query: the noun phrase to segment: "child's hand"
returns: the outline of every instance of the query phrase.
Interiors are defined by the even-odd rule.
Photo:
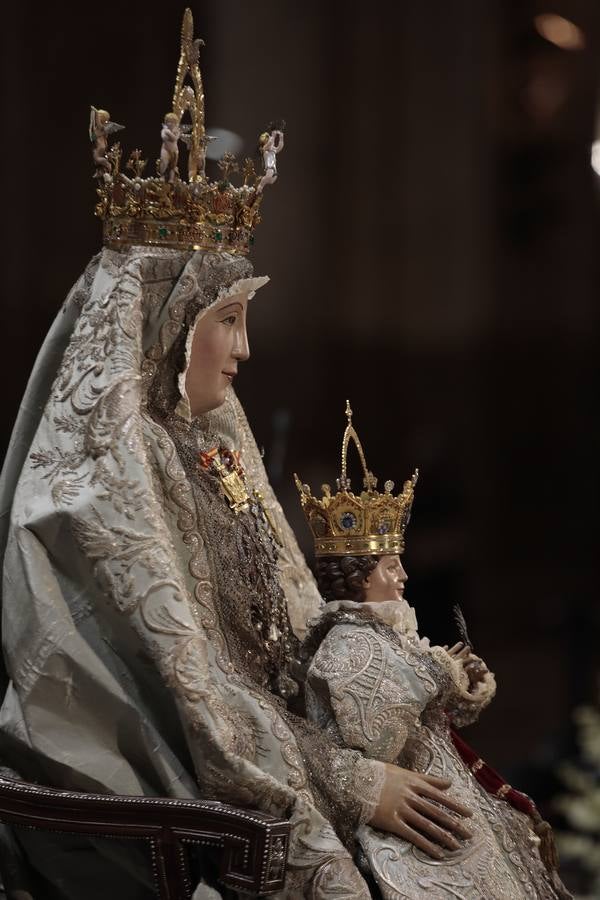
[[[488,669],[482,659],[472,653],[470,646],[460,642],[449,648],[446,645],[444,648],[453,659],[460,662],[469,679],[470,687],[474,687],[485,679]]]
[[[458,839],[467,840],[473,837],[473,832],[463,824],[462,820],[472,815],[471,810],[446,793],[452,784],[450,780],[429,775],[385,763],[386,777],[379,803],[370,821],[371,825],[380,830],[390,832],[410,842],[435,859],[444,859],[442,847],[452,851],[459,849],[463,846]]]

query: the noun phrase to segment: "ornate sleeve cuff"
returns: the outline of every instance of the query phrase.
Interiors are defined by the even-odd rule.
[[[469,679],[460,662],[452,657],[443,647],[435,645],[429,648],[431,655],[443,669],[449,677],[452,685],[452,690],[460,695],[468,693],[469,687]]]
[[[359,804],[357,826],[368,823],[372,818],[379,803],[386,776],[385,764],[379,761],[358,756],[355,767],[355,788],[356,798]]]
[[[487,706],[494,696],[496,691],[495,675],[487,670],[483,679],[472,688],[468,676],[460,662],[452,658],[442,647],[435,646],[429,651],[450,677],[451,684],[446,707],[453,724],[458,727],[462,727],[475,721],[483,709]],[[473,659],[481,659],[474,654]]]
[[[475,721],[483,710],[493,698],[496,692],[496,683],[494,673],[487,671],[482,681],[478,682],[472,690],[458,690],[452,702],[449,706],[448,711],[454,725],[458,727],[463,727]]]

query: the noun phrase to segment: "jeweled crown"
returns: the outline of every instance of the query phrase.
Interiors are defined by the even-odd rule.
[[[162,145],[154,177],[142,177],[147,163],[140,150],[133,150],[123,167],[121,144],[115,143],[109,149],[109,137],[124,127],[111,121],[109,112],[91,107],[89,134],[92,142],[99,200],[94,211],[103,220],[104,242],[113,248],[136,244],[170,247],[184,250],[205,249],[247,254],[253,241],[254,228],[260,223],[260,208],[264,186],[277,180],[276,155],[283,146],[283,123],[272,123],[258,140],[264,171],[257,174],[253,159],[247,158],[241,166],[232,154],[226,152],[218,163],[222,177],[216,181],[208,180],[205,172],[206,150],[213,138],[205,133],[203,84],[199,65],[200,49],[204,42],[193,37],[193,17],[190,9],[185,9],[181,35],[181,49],[171,110],[165,115],[161,129]],[[181,179],[179,164],[179,145],[181,141],[188,147],[188,181]],[[243,183],[237,187],[230,183],[230,174],[241,171]],[[187,112],[190,123],[182,124],[182,118]]]
[[[394,497],[394,482],[386,480],[383,493],[376,491],[377,479],[367,467],[365,456],[360,440],[352,423],[352,412],[348,400],[346,405],[347,425],[343,435],[341,459],[341,474],[337,481],[337,493],[332,494],[329,484],[322,485],[322,500],[314,497],[309,486],[302,483],[296,474],[295,479],[304,512],[313,536],[316,556],[358,556],[402,553],[404,549],[404,536],[410,517],[418,471],[404,483],[403,490]],[[363,490],[358,496],[352,492],[350,480],[347,475],[347,456],[350,439],[355,443],[363,470]]]

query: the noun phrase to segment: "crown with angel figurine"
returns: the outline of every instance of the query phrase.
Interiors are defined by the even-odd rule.
[[[161,129],[162,145],[154,177],[143,177],[147,161],[140,150],[132,151],[124,166],[120,143],[109,146],[109,137],[124,127],[111,121],[109,111],[91,107],[89,133],[92,142],[99,200],[95,209],[96,215],[103,220],[104,243],[114,249],[135,244],[175,248],[183,250],[205,249],[247,254],[252,244],[254,230],[260,221],[260,208],[264,187],[277,179],[276,156],[283,146],[283,122],[273,123],[258,137],[264,172],[257,173],[252,159],[247,158],[241,167],[232,154],[226,152],[219,162],[221,179],[210,181],[205,174],[206,150],[213,138],[205,133],[203,84],[199,64],[201,39],[193,37],[194,30],[192,13],[188,7],[184,13],[181,37],[181,49],[171,109],[164,118]],[[179,143],[187,145],[188,180],[183,180],[180,174]],[[241,172],[242,185],[234,186],[229,179],[234,172]],[[187,113],[190,123],[181,123]]]
[[[299,492],[303,510],[313,535],[316,556],[358,556],[402,553],[404,549],[404,533],[409,521],[418,474],[418,470],[405,482],[401,492],[394,496],[394,482],[386,480],[383,493],[376,491],[377,479],[367,467],[365,456],[360,440],[352,423],[352,411],[348,400],[346,406],[347,425],[343,435],[341,459],[341,474],[337,481],[337,493],[332,494],[329,484],[322,485],[323,497],[319,499],[313,495],[309,486],[302,483],[295,474],[295,481]],[[357,495],[351,491],[351,483],[347,473],[347,454],[351,439],[355,444],[363,470],[363,491]]]

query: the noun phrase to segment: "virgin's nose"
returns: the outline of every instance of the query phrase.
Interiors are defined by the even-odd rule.
[[[250,350],[245,320],[242,320],[236,332],[236,341],[232,353],[234,358],[239,361],[246,361],[250,355]]]

